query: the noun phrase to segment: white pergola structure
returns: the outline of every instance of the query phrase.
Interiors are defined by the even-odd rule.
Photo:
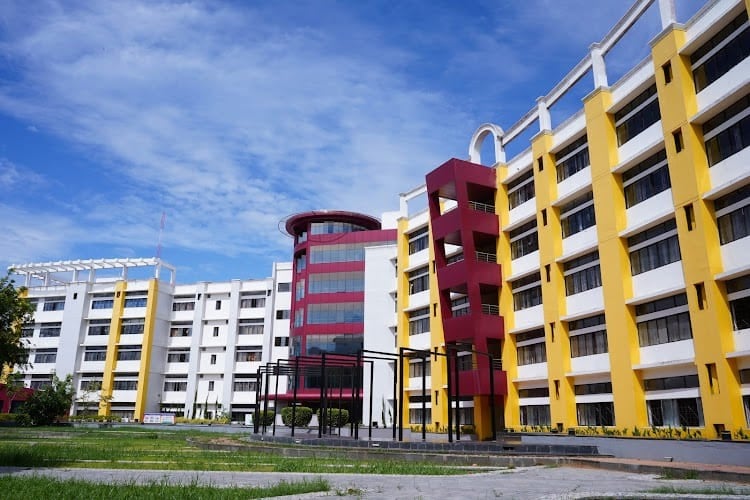
[[[119,270],[119,279],[128,280],[128,269],[153,267],[153,278],[162,279],[162,270],[169,271],[169,284],[175,284],[175,267],[157,258],[116,258],[114,259],[95,259],[60,261],[14,265],[8,267],[15,274],[24,276],[24,286],[28,287],[35,286],[49,286],[59,284],[67,284],[77,282],[95,282],[97,270]]]

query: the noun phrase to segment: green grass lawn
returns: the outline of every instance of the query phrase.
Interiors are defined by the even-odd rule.
[[[0,498],[25,498],[29,499],[42,498],[49,500],[60,500],[65,499],[76,500],[82,498],[89,500],[136,500],[147,499],[162,500],[167,499],[194,500],[212,500],[255,499],[291,495],[297,495],[314,492],[329,491],[331,486],[323,479],[293,482],[281,481],[274,485],[250,487],[217,487],[194,484],[182,485],[170,485],[163,482],[155,482],[139,485],[133,483],[125,484],[100,484],[77,480],[59,480],[37,476],[27,477],[0,476]]]
[[[0,434],[0,466],[39,467],[71,467],[170,470],[285,472],[449,475],[468,473],[465,469],[449,467],[428,463],[389,459],[387,453],[380,459],[356,460],[335,457],[293,458],[253,451],[215,451],[202,449],[189,443],[188,438],[207,441],[221,438],[238,439],[236,435],[165,429],[119,428],[103,429],[54,427],[50,428],[4,428]]]

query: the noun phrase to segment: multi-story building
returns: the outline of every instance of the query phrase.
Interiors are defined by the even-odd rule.
[[[101,259],[12,266],[16,274],[23,276],[29,299],[36,305],[33,324],[24,329],[23,336],[29,341],[31,366],[23,370],[26,385],[34,389],[50,382],[54,373],[61,377],[72,375],[76,394],[72,414],[97,411],[101,414],[141,419],[145,413],[165,412],[192,417],[211,418],[227,412],[237,422],[255,410],[257,371],[263,362],[287,355],[291,293],[291,263],[274,264],[272,277],[265,279],[175,284],[174,268],[159,259]]]
[[[626,428],[681,427],[711,438],[726,430],[748,429],[750,417],[750,111],[750,4],[741,0],[711,0],[685,24],[677,24],[673,1],[638,0],[602,41],[591,46],[590,53],[532,109],[507,131],[494,124],[481,125],[470,140],[469,161],[450,160],[427,175],[426,186],[401,196],[404,203],[427,197],[428,209],[400,219],[398,243],[399,346],[458,353],[460,399],[455,414],[461,423],[474,423],[481,438],[490,436],[489,406],[499,407],[496,425],[518,429],[525,426]],[[422,370],[431,370],[425,423],[434,427],[447,423],[445,358],[434,356],[432,366],[414,362],[403,395],[411,411],[403,413],[403,425],[422,423]],[[650,41],[650,56],[610,85],[604,56],[652,5],[659,10],[663,30]],[[549,109],[589,73],[595,83],[579,110],[553,126]],[[528,148],[506,160],[505,147],[536,125],[538,129]],[[492,139],[496,161],[489,167],[480,165],[484,139]],[[501,358],[492,371],[482,352]],[[489,398],[490,372],[496,399]]]
[[[377,397],[370,398],[368,376],[367,391],[354,392],[353,386],[363,387],[362,370],[353,358],[362,349],[393,351],[394,346],[395,304],[392,294],[395,282],[395,270],[392,260],[395,256],[395,219],[390,215],[386,225],[392,229],[383,229],[380,220],[363,214],[341,211],[322,210],[296,214],[286,221],[286,230],[294,239],[294,270],[292,282],[293,294],[291,312],[291,357],[303,359],[301,375],[277,398],[288,401],[293,398],[315,408],[319,408],[321,393],[321,364],[324,353],[327,360],[327,387],[339,389],[331,393],[331,400],[352,412],[353,418],[360,418],[362,409],[369,416],[369,400],[373,400],[373,418],[379,423],[384,415],[385,396],[391,388],[385,381],[393,375],[378,377]],[[377,365],[388,371],[388,365]]]

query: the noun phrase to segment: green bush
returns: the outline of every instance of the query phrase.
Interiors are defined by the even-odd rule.
[[[348,410],[344,409],[339,410],[338,408],[328,408],[326,414],[326,425],[333,427],[341,427],[345,425],[349,422],[349,414]],[[316,414],[320,423],[321,420],[321,413],[319,409]]]
[[[467,425],[461,425],[460,428],[461,433],[466,434],[475,434],[476,432],[475,426],[466,424]]]
[[[273,425],[275,418],[275,410],[269,410],[265,411],[265,412],[261,410],[254,415],[254,422],[258,422],[259,425],[264,426],[262,425],[269,426]]]
[[[308,426],[312,418],[312,408],[301,406],[297,406],[294,410],[294,427],[304,427]],[[281,410],[282,423],[287,426],[292,427],[292,407],[286,407]]]

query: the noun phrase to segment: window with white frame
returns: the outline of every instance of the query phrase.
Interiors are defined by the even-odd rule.
[[[520,333],[515,336],[516,342],[518,366],[539,363],[547,362],[544,328],[540,328],[527,332]]]
[[[44,349],[36,349],[34,356],[34,363],[39,364],[47,364],[56,362],[57,348],[46,348]]]
[[[564,274],[566,293],[567,296],[576,294],[602,286],[602,283],[598,250],[571,260],[564,263]]]
[[[729,303],[734,331],[750,329],[750,275],[745,275],[726,282],[727,296]]]
[[[671,188],[671,183],[665,149],[664,149],[635,165],[622,174],[622,183],[625,197],[626,207],[629,208],[638,204],[666,190]]]
[[[84,361],[94,361],[101,362],[106,360],[107,346],[86,346],[84,353]]]
[[[652,85],[636,97],[614,114],[616,133],[618,141],[618,145],[621,146],[653,124],[660,120],[660,112],[656,89],[656,84]]]
[[[537,222],[535,217],[534,219],[510,231],[509,235],[510,239],[511,258],[515,259],[539,250]]]
[[[687,302],[687,297],[685,293],[679,294],[636,306],[636,320],[640,346],[643,347],[692,339],[692,332]]]
[[[165,378],[164,387],[164,392],[185,392],[187,389],[187,381],[185,377],[181,377],[170,375],[169,378]]]
[[[416,335],[430,332],[430,314],[429,307],[424,307],[408,312],[409,330],[409,335]]]
[[[520,407],[520,424],[526,426],[548,426],[551,424],[550,411],[550,405],[524,405]]]
[[[240,362],[250,362],[261,361],[262,346],[237,346],[235,356],[235,361]]]
[[[172,323],[170,329],[170,337],[188,337],[192,336],[192,324],[187,322],[183,323]]]
[[[690,58],[696,94],[718,79],[750,55],[750,33],[747,10],[743,9],[741,13],[733,19],[720,31],[700,47],[694,51]]]
[[[239,322],[238,335],[262,335],[264,331],[264,319],[240,319]]]
[[[681,257],[675,218],[647,229],[627,239],[630,257],[631,271],[633,276],[679,261]]]
[[[709,168],[747,147],[750,143],[750,95],[746,95],[720,113],[703,124],[703,136]]]
[[[534,182],[533,169],[530,169],[512,181],[508,183],[508,195],[509,209],[512,209],[522,204],[527,201],[532,200],[535,196],[535,187]]]
[[[117,352],[117,361],[135,361],[141,359],[141,345],[119,345]]]
[[[514,307],[516,311],[536,306],[542,304],[541,276],[540,273],[534,273],[530,275],[510,282],[513,297]]]
[[[53,323],[43,323],[41,324],[39,336],[42,338],[53,337],[59,337],[61,332],[61,326],[62,326],[60,322],[55,322]]]
[[[429,290],[429,272],[427,266],[424,266],[408,273],[409,289],[409,294],[415,294],[424,291]]]
[[[128,335],[143,334],[145,325],[145,318],[127,318],[122,320],[121,331],[121,335]]]
[[[649,425],[656,427],[704,427],[704,422],[702,408],[701,398],[661,399],[648,400],[647,405]]]
[[[422,359],[418,361],[413,361],[409,363],[409,378],[423,377],[423,373],[425,377],[431,376],[431,364],[429,360],[425,360],[423,364]]]
[[[607,353],[608,351],[608,343],[605,318],[604,314],[597,315],[569,322],[568,326],[570,342],[571,358]]]
[[[167,363],[185,363],[189,362],[190,354],[189,349],[170,349],[167,354]]]
[[[89,320],[87,334],[90,336],[105,336],[109,334],[111,321],[110,319],[92,319],[94,320]]]
[[[596,223],[595,212],[592,191],[562,206],[560,210],[560,217],[562,233],[562,237],[565,238],[573,235],[595,225]]]
[[[714,204],[721,246],[750,235],[750,185],[746,185],[730,193],[715,200]]]
[[[410,255],[415,253],[419,251],[427,249],[429,245],[429,234],[428,236],[429,230],[427,226],[426,226],[408,234],[409,243],[408,250]]]
[[[586,135],[583,136],[561,150],[556,155],[556,170],[558,183],[577,173],[590,165],[588,145]]]
[[[44,299],[43,311],[60,311],[64,310],[65,301],[65,297],[49,297]]]

